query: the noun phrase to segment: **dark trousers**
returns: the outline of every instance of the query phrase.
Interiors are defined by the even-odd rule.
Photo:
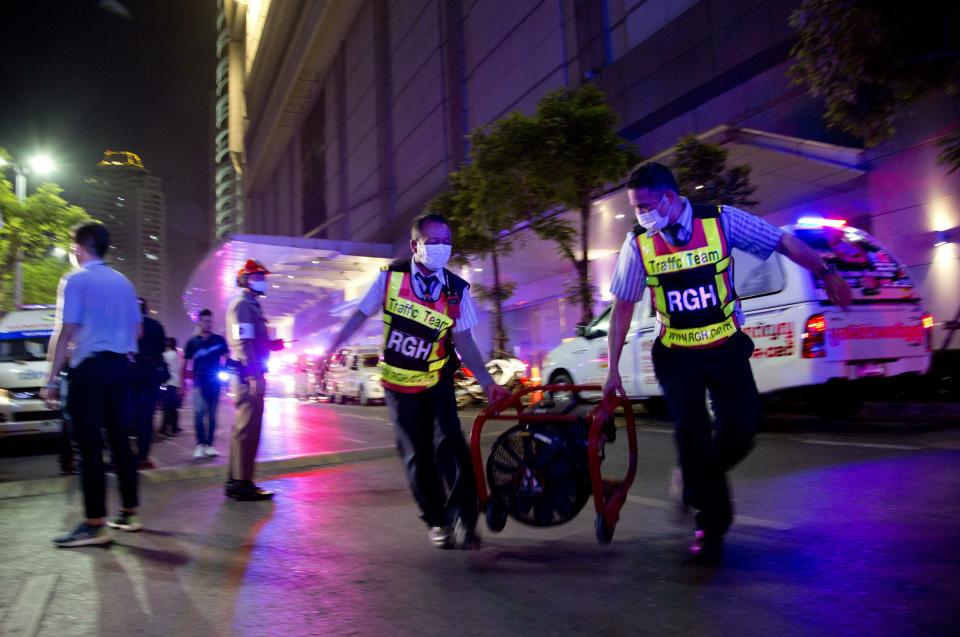
[[[385,401],[395,428],[398,452],[403,462],[410,488],[422,512],[422,519],[430,526],[445,526],[453,523],[458,514],[471,529],[476,525],[478,509],[477,494],[468,447],[460,427],[452,378],[444,378],[435,386],[420,393],[408,394],[385,390]]]
[[[228,479],[252,481],[254,477],[256,456],[261,435],[264,406],[263,389],[260,389],[260,396],[254,395],[248,382],[237,380],[234,384],[236,410],[234,427],[232,432],[228,470]],[[259,383],[265,382],[260,378]]]
[[[66,472],[74,471],[77,452],[75,438],[69,412],[66,406],[69,401],[69,381],[66,379],[65,374],[61,374],[60,381],[60,397],[61,401],[64,406],[62,410],[62,425],[58,445],[59,464],[61,471]]]
[[[69,372],[69,390],[67,406],[80,454],[80,473],[87,518],[100,518],[106,516],[105,497],[105,478],[103,460],[104,433],[110,445],[123,507],[132,509],[138,506],[138,495],[136,462],[129,445],[129,437],[131,406],[130,364],[125,355],[109,353],[99,353],[82,361],[80,365]]]
[[[217,421],[217,412],[221,389],[220,382],[208,383],[197,383],[193,390],[193,402],[194,408],[197,445],[213,445]]]
[[[178,387],[167,385],[161,390],[161,401],[163,417],[160,432],[165,433],[172,434],[179,430],[179,409],[181,405],[181,400]]]
[[[135,385],[134,390],[134,434],[137,440],[138,459],[142,462],[148,460],[154,436],[154,417],[160,395],[159,385],[149,384],[145,385]]]
[[[684,503],[696,511],[696,527],[712,535],[723,535],[732,523],[733,512],[726,473],[746,456],[752,448],[759,417],[759,397],[749,362],[754,348],[751,339],[740,331],[718,347],[697,350],[665,347],[657,340],[652,353],[655,371],[675,425],[675,438],[684,484]],[[711,421],[706,408],[706,393],[708,389],[712,399],[716,422]]]

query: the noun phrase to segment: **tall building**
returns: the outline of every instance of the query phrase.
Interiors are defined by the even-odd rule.
[[[228,155],[243,174],[243,220],[236,227],[260,241],[272,234],[277,246],[329,241],[329,252],[347,250],[339,244],[387,244],[399,255],[408,254],[408,223],[447,183],[447,176],[469,158],[468,133],[516,111],[530,114],[547,91],[592,82],[602,89],[619,121],[619,132],[644,157],[672,164],[674,144],[688,133],[728,150],[730,163],[749,165],[758,203],[750,211],[780,226],[812,213],[843,216],[889,245],[896,245],[936,318],[954,317],[960,300],[960,173],[937,163],[938,143],[960,122],[960,98],[945,94],[914,105],[911,115],[896,122],[897,136],[869,149],[823,124],[824,103],[811,97],[787,76],[797,35],[788,20],[802,0],[436,0],[331,2],[248,0],[222,0],[219,78],[226,78],[229,98],[218,104],[217,121],[228,121]],[[503,316],[519,354],[536,359],[574,331],[579,315],[564,292],[575,270],[527,231],[525,247],[500,265],[516,289]],[[610,183],[610,192],[595,201],[590,217],[589,274],[606,302],[617,253],[634,220],[622,188]],[[296,314],[279,300],[327,263],[315,258],[273,284],[274,312]],[[209,275],[196,279],[195,293],[229,280],[219,272],[217,258],[210,258]],[[463,276],[489,285],[490,268],[476,262]],[[483,319],[476,330],[481,346],[488,336]],[[245,255],[238,241],[229,250]],[[349,298],[330,310],[341,313]],[[946,337],[936,327],[936,343]]]
[[[245,31],[248,11],[255,15],[260,15],[259,5],[270,5],[262,0],[255,0],[249,4],[232,0],[218,0],[217,36],[216,51],[218,62],[216,69],[215,133],[214,142],[214,240],[244,230],[244,208],[241,175],[241,158],[244,128],[243,118],[244,82],[247,67],[245,59]]]
[[[152,175],[144,166],[139,156],[132,152],[106,150],[93,175],[84,178],[80,203],[92,217],[104,223],[111,234],[111,261],[114,266],[131,280],[140,296],[144,297],[154,313],[161,314],[164,306],[164,243],[166,219],[165,199],[160,179]]]

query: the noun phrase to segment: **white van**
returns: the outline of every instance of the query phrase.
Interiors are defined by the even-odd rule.
[[[40,391],[47,381],[50,365],[46,360],[49,341],[54,327],[55,311],[54,306],[23,306],[22,309],[8,313],[0,319],[0,437],[42,433],[59,432],[62,425],[62,413],[58,410],[48,410],[40,395]]]
[[[776,252],[765,262],[738,250],[733,251],[735,288],[742,301],[744,316],[743,330],[755,343],[752,365],[759,391],[764,394],[828,383],[839,392],[829,392],[848,404],[836,403],[837,415],[856,410],[859,395],[848,382],[865,378],[924,374],[930,366],[930,330],[934,320],[924,312],[922,301],[906,268],[865,232],[845,225],[841,220],[801,219],[797,225],[784,227],[819,252],[847,280],[854,292],[853,306],[846,312],[829,302],[819,280],[803,268]],[[607,335],[611,307],[607,307],[590,325],[578,327],[578,336],[553,349],[544,360],[542,376],[549,383],[603,384],[608,368]],[[625,390],[631,398],[641,400],[662,395],[652,365],[651,350],[659,329],[647,290],[636,308],[619,365]]]
[[[334,354],[324,376],[321,393],[330,396],[333,401],[343,404],[349,398],[367,406],[374,400],[384,400],[384,390],[381,384],[379,366],[381,359],[381,353],[379,347],[347,347]]]

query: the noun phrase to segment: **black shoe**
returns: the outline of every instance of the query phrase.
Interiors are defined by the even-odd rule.
[[[696,530],[693,541],[690,546],[690,552],[693,558],[702,563],[706,563],[715,564],[721,561],[723,549],[723,535],[708,534],[702,530]]]
[[[455,522],[453,527],[451,536],[452,544],[451,548],[462,550],[479,550],[481,545],[480,537],[476,532],[474,527],[466,524],[462,518],[458,517]]]
[[[225,494],[230,497],[239,501],[258,501],[273,499],[273,493],[262,489],[251,481],[245,481],[235,480],[232,485],[228,482],[225,490]]]

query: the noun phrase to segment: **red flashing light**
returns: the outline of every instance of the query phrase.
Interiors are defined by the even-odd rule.
[[[815,358],[824,358],[826,354],[825,340],[826,320],[823,314],[816,314],[809,317],[806,322],[804,331],[802,334],[802,358],[810,359]]]

